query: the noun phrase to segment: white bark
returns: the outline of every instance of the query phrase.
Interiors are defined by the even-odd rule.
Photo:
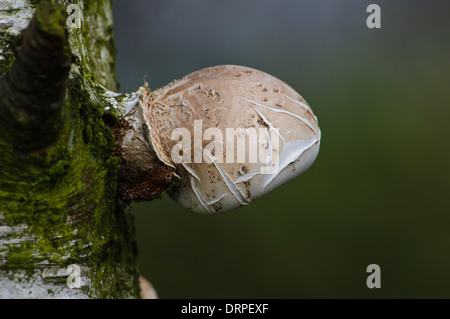
[[[0,298],[83,298],[110,297],[104,287],[114,287],[117,281],[129,290],[116,292],[113,296],[123,298],[137,298],[139,293],[136,267],[130,259],[134,252],[111,265],[111,258],[106,261],[100,260],[96,271],[87,266],[91,253],[91,246],[100,245],[101,250],[109,253],[110,242],[103,242],[104,236],[97,236],[100,243],[89,242],[86,238],[77,237],[78,228],[74,226],[81,222],[76,220],[68,213],[67,220],[61,222],[73,226],[73,234],[65,235],[68,241],[56,232],[51,234],[50,242],[55,242],[55,252],[41,251],[38,244],[41,239],[26,218],[20,216],[24,221],[17,224],[8,217],[20,213],[20,204],[15,206],[8,212],[7,204],[0,207]],[[68,29],[71,52],[77,59],[72,65],[69,77],[75,83],[80,85],[79,90],[86,98],[81,108],[101,105],[107,113],[115,117],[121,117],[139,101],[139,93],[125,94],[116,93],[108,89],[115,89],[114,65],[115,53],[110,50],[112,40],[112,8],[109,0],[91,2],[90,14],[84,14],[84,0],[77,3],[81,8],[82,29]],[[0,0],[0,63],[11,59],[14,39],[26,28],[35,11],[35,6],[28,0]],[[121,215],[117,217],[116,224],[111,224],[124,233],[112,234],[114,249],[122,248],[132,250],[134,238],[126,238],[133,235],[133,231],[129,229],[132,219],[127,209],[118,204],[113,208],[106,207],[104,214],[114,214],[114,208]],[[57,200],[66,201],[65,210],[73,209],[77,213],[93,213],[94,209],[81,200],[75,201],[86,193],[70,194],[71,198],[62,198]],[[67,262],[75,250],[79,259],[79,274],[68,267]],[[85,193],[91,183],[99,183],[99,180],[89,181],[89,172],[85,173],[82,181],[78,181]],[[13,265],[9,263],[12,254],[23,248],[31,254],[18,257]],[[104,195],[112,198],[115,194],[97,193],[101,201]],[[99,12],[93,13],[92,6],[103,6]],[[5,202],[2,191],[0,182],[0,200]],[[79,278],[79,285],[74,286],[72,280]],[[67,6],[69,1],[58,1]],[[68,144],[73,143],[73,137],[68,139]],[[72,98],[67,91],[66,100]],[[19,183],[27,183],[31,181],[19,181]],[[107,283],[97,279],[102,277]],[[85,208],[72,208],[78,205]],[[57,254],[55,258],[49,254]],[[19,265],[23,260],[23,268]],[[72,128],[72,133],[77,129]],[[105,276],[101,276],[104,270]]]

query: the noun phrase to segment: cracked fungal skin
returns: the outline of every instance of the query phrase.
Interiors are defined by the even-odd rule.
[[[181,178],[180,185],[169,195],[178,203],[189,210],[200,213],[216,213],[223,212],[243,206],[304,172],[314,161],[318,153],[320,141],[320,131],[317,120],[307,102],[292,88],[278,79],[268,74],[251,68],[231,65],[225,65],[207,68],[194,72],[151,93],[146,86],[139,89],[143,96],[141,100],[144,116],[148,125],[150,146],[162,162],[173,169]],[[203,149],[214,141],[222,146],[223,156],[214,148],[207,154],[203,153],[203,160],[199,163],[194,162],[194,152],[196,148],[194,144],[194,124],[195,120],[201,120],[201,135],[209,128],[219,128],[223,136],[210,136],[200,142]],[[191,144],[191,160],[177,163],[173,160],[172,149],[182,138],[171,140],[172,132],[178,128],[185,128],[190,132]],[[243,148],[237,139],[227,145],[227,129],[254,128],[256,132],[262,132],[257,139],[249,143],[249,134],[245,135],[245,160],[240,162],[237,158],[238,151]],[[258,146],[258,160],[250,162],[251,146]],[[232,163],[226,156],[227,146],[235,151]],[[274,140],[278,138],[278,149]]]

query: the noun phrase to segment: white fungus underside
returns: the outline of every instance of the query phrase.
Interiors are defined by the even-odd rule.
[[[285,142],[285,138],[281,134],[267,118],[256,107],[255,110],[261,117],[264,122],[269,126],[269,130],[274,130],[284,142],[279,158],[278,169],[271,174],[264,174],[260,171],[254,171],[241,176],[237,178],[234,178],[225,173],[220,164],[213,158],[208,155],[221,176],[229,191],[234,197],[237,205],[237,207],[247,205],[253,200],[245,199],[244,195],[237,186],[239,183],[251,181],[256,177],[262,177],[262,180],[253,182],[253,189],[252,193],[255,199],[270,191],[300,174],[310,166],[316,157],[320,140],[320,131],[318,135],[311,123],[306,119],[288,111],[275,109],[256,102],[252,100],[241,97],[240,98],[248,102],[264,108],[270,111],[281,113],[286,116],[291,116],[299,120],[304,125],[306,125],[317,134],[313,138],[305,139],[300,139],[293,142]],[[206,195],[199,188],[195,179],[201,182],[200,178],[190,166],[184,163],[181,163],[190,174],[191,184],[195,196],[203,209],[203,213],[216,213],[213,205],[222,201],[228,193],[223,193],[218,195],[209,201],[205,200]],[[303,162],[300,159],[305,152],[317,146],[316,152]],[[266,154],[268,164],[272,160],[270,135],[268,135],[269,149]],[[310,109],[303,103],[290,99],[296,102],[310,112]],[[293,170],[287,171],[289,167]],[[229,195],[227,199],[229,202]]]

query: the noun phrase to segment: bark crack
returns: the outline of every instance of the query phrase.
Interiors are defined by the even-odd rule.
[[[58,133],[62,126],[61,110],[63,106],[72,57],[70,51],[67,33],[65,29],[66,13],[62,6],[43,2],[37,9],[35,14],[24,32],[20,41],[14,50],[15,59],[12,65],[0,78],[0,123],[3,127],[0,133],[3,140],[14,146],[17,151],[25,152],[32,151],[43,151],[58,139]]]

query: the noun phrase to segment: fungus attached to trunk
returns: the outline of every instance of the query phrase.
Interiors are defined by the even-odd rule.
[[[320,131],[317,120],[308,104],[295,90],[275,77],[260,71],[242,66],[226,65],[207,68],[194,72],[155,91],[150,91],[146,84],[137,91],[142,95],[138,104],[121,120],[116,128],[117,154],[123,159],[119,176],[119,196],[126,200],[151,199],[169,187],[169,195],[182,206],[192,211],[202,213],[219,213],[243,206],[304,172],[314,161],[319,151]]]

